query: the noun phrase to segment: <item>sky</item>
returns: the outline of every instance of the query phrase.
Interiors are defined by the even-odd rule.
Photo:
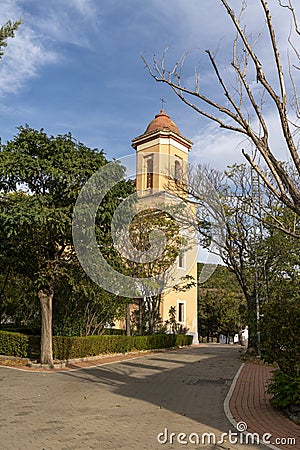
[[[223,129],[186,106],[165,84],[154,82],[141,59],[142,55],[150,64],[154,55],[159,59],[167,47],[167,67],[172,67],[188,50],[189,54],[184,66],[184,86],[193,87],[195,66],[199,69],[201,92],[223,103],[225,96],[221,93],[204,51],[209,48],[216,56],[220,69],[224,71],[228,83],[233,84],[232,70],[230,66],[232,58],[232,44],[235,35],[229,18],[219,0],[125,0],[1,0],[0,21],[1,26],[8,20],[24,20],[13,39],[9,39],[5,54],[0,64],[0,136],[3,144],[17,134],[17,127],[26,124],[35,129],[44,129],[50,136],[71,132],[74,138],[92,148],[103,149],[109,160],[121,158],[134,154],[131,144],[132,139],[144,132],[148,124],[161,109],[161,98],[165,99],[164,108],[175,122],[183,135],[192,140],[194,144],[190,153],[190,162],[208,165],[221,170],[235,163],[245,162],[240,149],[245,148],[251,151],[251,147],[241,136]],[[272,58],[271,48],[266,44],[267,34],[259,0],[249,0],[244,19],[247,33],[251,33],[254,41],[258,32],[262,36],[254,46],[264,63],[264,68],[270,80],[277,83]],[[283,61],[287,65],[287,39],[291,26],[291,17],[287,8],[279,8],[277,0],[269,2]],[[272,149],[279,158],[286,159],[287,155],[280,133],[277,115],[265,103],[265,115],[271,130]],[[241,0],[231,0],[230,4],[238,11]],[[197,259],[206,261],[207,253],[202,253]],[[252,85],[255,89],[255,73]]]
[[[142,54],[150,64],[154,54],[159,57],[168,46],[168,64],[172,65],[189,49],[190,55],[185,64],[186,85],[192,87],[194,68],[198,64],[200,68],[200,86],[208,96],[217,93],[216,83],[205,53],[206,49],[216,50],[220,67],[228,67],[229,79],[233,33],[229,18],[218,0],[148,0],[144,2],[132,0],[1,0],[0,23],[21,18],[23,22],[13,39],[9,39],[5,55],[0,63],[0,134],[3,144],[17,133],[16,126],[28,124],[35,129],[43,128],[47,133],[53,135],[71,132],[74,137],[89,147],[103,149],[108,159],[117,158],[134,153],[130,140],[144,132],[148,124],[161,109],[161,98],[165,98],[164,108],[178,126],[182,134],[194,142],[190,157],[192,161],[204,163],[220,169],[236,162],[244,162],[240,149],[246,145],[240,136],[223,130],[184,105],[166,85],[154,81],[150,76],[141,59]],[[291,19],[286,9],[279,8],[276,0],[270,2],[280,42],[286,59],[286,32],[290,29]],[[258,1],[249,0],[245,18],[249,31],[266,33]],[[274,126],[274,141],[277,153],[285,155]],[[261,51],[268,65],[269,52],[262,44]],[[277,122],[270,111],[270,124]],[[232,0],[231,4],[236,7],[241,2]]]

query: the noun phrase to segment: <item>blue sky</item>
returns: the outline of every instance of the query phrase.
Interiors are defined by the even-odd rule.
[[[47,133],[52,134],[71,132],[75,138],[92,147],[103,148],[109,159],[121,157],[132,153],[131,140],[143,132],[161,106],[160,98],[164,97],[166,101],[165,109],[177,124],[182,133],[195,143],[191,156],[192,160],[207,163],[220,169],[236,161],[243,161],[239,150],[245,145],[239,137],[223,131],[185,106],[167,87],[154,81],[147,72],[140,58],[141,53],[150,61],[154,53],[158,55],[168,46],[171,61],[178,59],[187,49],[191,50],[191,56],[186,65],[187,83],[192,83],[193,66],[201,61],[201,82],[208,95],[215,91],[215,85],[205,59],[204,50],[208,48],[214,50],[219,47],[218,54],[221,66],[230,61],[232,36],[229,19],[217,0],[148,0],[144,2],[135,0],[1,0],[1,24],[10,19],[15,20],[22,17],[24,22],[14,39],[9,41],[6,53],[0,65],[0,110],[1,122],[0,135],[4,143],[16,133],[16,127],[27,123],[34,128],[44,128]],[[287,12],[277,7],[274,0],[274,20],[278,26],[279,37],[285,46],[284,32],[290,27],[290,18]],[[249,0],[248,25],[255,33],[263,28],[263,22],[259,18],[257,6],[260,2]],[[233,0],[232,5],[241,3]]]

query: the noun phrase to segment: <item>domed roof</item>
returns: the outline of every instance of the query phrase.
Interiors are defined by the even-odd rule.
[[[138,147],[144,144],[147,146],[158,137],[170,137],[174,142],[176,141],[180,144],[184,146],[188,150],[190,150],[192,146],[192,142],[181,134],[176,124],[172,120],[168,114],[162,109],[149,124],[143,134],[137,137],[132,140],[132,147],[136,150],[138,150]]]
[[[162,109],[159,114],[158,113],[152,121],[151,121],[146,129],[145,134],[161,130],[169,130],[174,132],[180,135],[180,132],[176,124],[171,120],[170,116],[166,114],[164,110]]]

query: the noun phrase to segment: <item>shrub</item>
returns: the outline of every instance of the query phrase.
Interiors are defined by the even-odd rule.
[[[192,336],[185,335],[157,334],[158,335],[140,336],[108,335],[100,335],[79,337],[57,336],[53,336],[53,351],[55,359],[63,360],[93,356],[110,353],[124,353],[137,350],[147,350],[165,348],[187,345],[191,345],[192,341]],[[0,331],[0,354],[38,359],[40,351],[40,336],[29,336],[18,333]]]
[[[273,374],[272,380],[268,388],[268,393],[272,394],[271,402],[274,406],[278,408],[285,409],[292,405],[300,406],[300,376],[289,375],[284,373],[280,370],[275,370]]]
[[[0,354],[14,356],[23,357],[27,357],[28,355],[29,340],[27,336],[20,333],[16,333],[5,331],[0,331]]]
[[[287,374],[292,374],[297,377],[300,373],[300,337],[299,332],[300,310],[300,296],[298,292],[285,292],[283,288],[282,291],[270,298],[267,304],[264,305],[262,311],[264,315],[261,323],[263,352],[264,358],[267,362],[271,363],[276,362],[281,370]]]
[[[179,334],[177,336],[176,334],[176,339],[175,346],[179,347],[180,346],[191,345],[193,340],[193,336],[189,335],[185,335]]]
[[[299,284],[293,283],[289,280],[282,279],[270,289],[269,300],[262,308],[263,317],[261,322],[262,338],[262,353],[266,362],[271,363],[275,363],[278,368],[273,374],[273,378],[267,391],[273,395],[271,401],[273,405],[279,408],[285,409],[290,405],[300,405],[300,337],[299,332],[300,310],[300,303]]]

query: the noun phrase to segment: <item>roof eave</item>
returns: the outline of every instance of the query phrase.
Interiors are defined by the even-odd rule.
[[[164,129],[160,130],[156,130],[152,132],[146,133],[143,134],[137,137],[132,140],[132,147],[137,150],[137,146],[144,143],[156,139],[154,138],[165,137],[172,137],[173,139],[187,147],[189,151],[190,150],[193,144],[190,140],[175,132],[169,129]]]

